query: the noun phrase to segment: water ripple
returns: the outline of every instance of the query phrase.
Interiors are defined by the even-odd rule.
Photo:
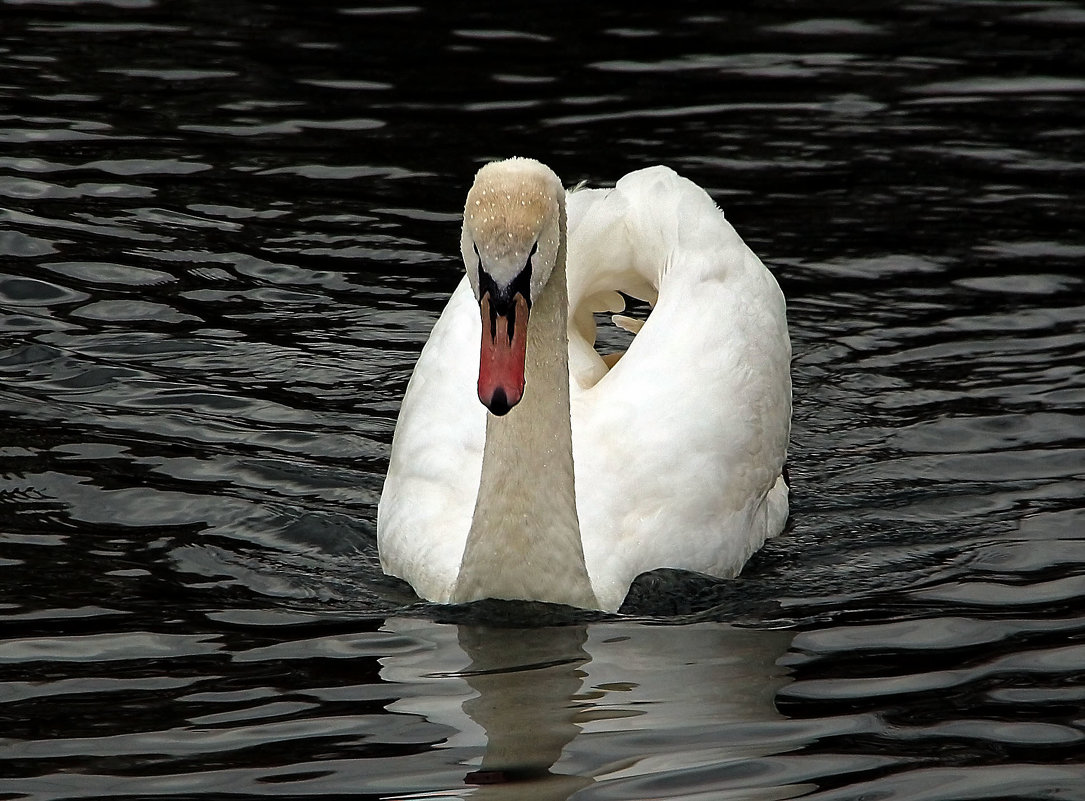
[[[1081,796],[1084,567],[1080,478],[1085,472],[1081,196],[1080,9],[1058,2],[935,3],[832,13],[814,3],[739,9],[561,7],[494,9],[468,17],[453,7],[267,3],[5,0],[0,46],[0,256],[0,406],[6,426],[0,452],[1,796],[31,799],[281,796],[539,798],[1018,798]],[[528,605],[429,606],[381,572],[374,542],[375,513],[401,396],[417,354],[462,271],[456,250],[463,187],[484,160],[514,153],[548,158],[568,183],[606,187],[628,169],[664,161],[705,186],[785,289],[793,344],[792,521],[732,582],[665,571],[642,579],[623,615],[607,617]],[[437,69],[418,69],[418,52],[436,54]]]

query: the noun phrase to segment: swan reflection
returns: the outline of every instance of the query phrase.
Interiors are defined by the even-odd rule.
[[[386,622],[386,629],[415,639],[420,645],[409,653],[382,658],[381,678],[397,685],[397,698],[388,711],[419,716],[449,732],[440,747],[448,767],[461,767],[457,794],[483,799],[564,799],[597,782],[645,780],[659,774],[723,764],[767,755],[778,749],[765,725],[781,719],[772,702],[778,689],[788,680],[784,669],[775,665],[793,636],[790,632],[750,630],[712,623],[677,626],[655,626],[629,622],[599,623],[526,629],[443,624],[427,620],[398,618]],[[783,788],[772,787],[741,794],[742,798],[781,798]]]

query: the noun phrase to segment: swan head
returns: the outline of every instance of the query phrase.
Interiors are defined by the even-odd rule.
[[[537,160],[515,158],[487,164],[478,171],[467,197],[461,241],[461,251],[468,277],[479,305],[482,321],[482,337],[478,393],[481,401],[493,414],[504,415],[521,400],[524,391],[528,317],[533,303],[539,298],[555,267],[561,243],[561,220],[564,189],[555,173]]]

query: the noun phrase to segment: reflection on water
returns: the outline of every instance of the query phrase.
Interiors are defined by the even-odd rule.
[[[793,636],[787,631],[747,630],[707,623],[678,627],[619,623],[555,626],[529,629],[437,624],[424,619],[394,618],[384,628],[418,640],[424,647],[407,655],[382,658],[381,678],[407,690],[388,710],[418,716],[453,732],[440,746],[450,788],[458,783],[478,787],[472,798],[563,799],[596,783],[621,797],[645,797],[654,783],[711,768],[711,782],[702,789],[722,792],[742,788],[744,798],[782,798],[788,788],[749,786],[752,761],[781,749],[781,742],[802,734],[774,724],[782,720],[773,707],[775,693],[786,681],[786,671],[775,665]]]
[[[579,729],[573,720],[573,700],[581,686],[582,673],[576,669],[589,658],[582,648],[588,633],[583,625],[524,631],[460,627],[459,644],[471,661],[461,674],[478,697],[464,701],[462,711],[484,730],[485,742],[481,763],[465,777],[468,784],[489,785],[516,783],[520,797],[563,798],[591,783],[591,778],[570,775],[555,768],[565,747],[577,736]]]
[[[294,797],[690,798],[944,799],[1085,797],[1080,770],[1085,630],[1082,477],[1085,472],[1085,236],[1081,224],[1085,123],[1080,55],[1085,12],[1080,2],[918,3],[831,9],[806,1],[729,10],[683,1],[641,8],[559,3],[471,9],[454,4],[0,0],[0,755],[0,797],[13,799]],[[372,527],[397,408],[414,359],[461,270],[455,254],[463,192],[481,161],[515,153],[546,159],[568,183],[608,184],[627,171],[662,161],[705,186],[785,289],[795,356],[792,522],[731,582],[660,572],[640,581],[620,616],[429,607],[378,571]]]

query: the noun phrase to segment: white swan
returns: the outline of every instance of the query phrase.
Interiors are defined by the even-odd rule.
[[[536,160],[516,158],[483,166],[467,197],[460,248],[468,274],[453,293],[419,358],[402,403],[378,514],[378,547],[384,572],[407,580],[422,598],[446,604],[489,598],[537,600],[612,611],[620,606],[633,579],[642,572],[669,566],[731,578],[763,541],[781,531],[788,514],[788,490],[782,476],[791,417],[790,347],[783,296],[775,280],[702,189],[663,166],[628,173],[614,188],[565,192],[556,174]],[[595,350],[595,311],[624,309],[620,291],[654,305],[625,354],[611,367]],[[617,324],[635,330],[637,321],[616,317]]]

